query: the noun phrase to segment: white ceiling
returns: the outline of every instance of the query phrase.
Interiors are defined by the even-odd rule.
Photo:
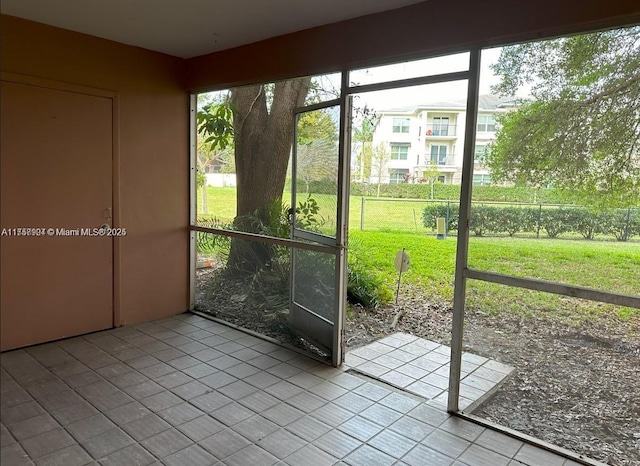
[[[27,19],[184,58],[197,56],[254,42],[288,33],[382,11],[394,9],[419,2],[424,0],[2,0],[0,6],[1,13]]]

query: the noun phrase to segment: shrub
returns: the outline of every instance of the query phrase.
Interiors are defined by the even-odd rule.
[[[480,202],[506,202],[529,203],[559,203],[567,201],[564,196],[551,189],[538,189],[527,187],[480,186],[474,186],[473,191],[473,200]],[[431,185],[427,183],[400,183],[396,184],[381,184],[380,189],[380,197],[396,198],[431,199]],[[460,195],[460,185],[436,182],[433,187],[434,199],[445,199],[458,200]],[[377,197],[377,183],[363,183],[351,182],[351,196]],[[325,194],[335,194],[335,184],[315,182],[309,182],[310,192]]]
[[[632,236],[640,234],[640,209],[617,209],[617,210],[606,212],[601,214],[603,229],[607,234],[611,234],[619,241],[628,241]]]
[[[472,206],[470,217],[469,229],[476,236],[482,236],[491,229],[492,223],[492,212],[493,208],[482,205],[478,205],[476,206]]]
[[[629,218],[629,237],[640,235],[640,209],[634,209],[630,211]]]
[[[561,234],[566,232],[571,231],[570,218],[570,213],[571,209],[553,208],[546,209],[542,209],[540,213],[540,227],[545,230],[550,238],[555,238]]]
[[[636,208],[628,209],[619,209],[607,212],[597,213],[582,207],[529,207],[477,205],[472,206],[470,217],[470,231],[477,236],[483,236],[490,233],[507,233],[510,237],[520,232],[529,232],[538,233],[542,228],[550,238],[555,238],[564,233],[570,232],[580,234],[586,239],[594,239],[597,234],[613,235],[618,241],[627,241],[632,237],[640,234],[640,209]],[[449,216],[448,230],[457,230],[458,224],[458,205],[439,203],[434,203],[427,206],[422,213],[422,222],[425,227],[434,230],[436,226],[436,218]]]
[[[350,304],[359,304],[367,308],[375,308],[380,305],[391,301],[392,295],[383,278],[373,270],[365,267],[360,259],[361,255],[365,253],[360,243],[356,241],[350,241],[349,250],[347,276],[347,299]]]
[[[437,218],[443,218],[448,219],[447,226],[447,231],[457,230],[458,220],[458,210],[459,208],[457,204],[433,203],[427,206],[423,211],[421,216],[423,225],[427,228],[434,230],[437,228]]]
[[[244,270],[241,275],[232,267],[226,266],[225,275],[243,280],[248,293],[246,298],[253,308],[261,311],[268,319],[278,319],[288,312],[289,302],[290,260],[290,248],[282,246],[268,246],[249,240],[233,239],[227,236],[197,231],[196,244],[198,252],[214,254],[223,262],[228,262],[231,245],[242,250],[242,255],[257,267]],[[231,230],[238,229],[258,234],[287,238],[290,233],[290,206],[277,202],[268,205],[255,214],[238,217],[230,224],[223,223],[214,217],[198,217],[197,224],[201,226]],[[358,247],[354,244],[349,255],[347,294],[349,302],[372,308],[391,300],[391,293],[383,281],[375,272],[368,270],[357,261]],[[328,296],[333,283],[326,283],[328,277],[332,277],[335,269],[334,261],[325,254],[301,253],[296,256],[297,291],[311,299],[315,295]],[[296,205],[296,218],[299,227],[309,231],[319,231],[324,221],[319,214],[319,206],[313,197],[309,196]],[[333,302],[326,299],[312,299],[321,306],[316,310],[327,318],[331,317]],[[218,283],[213,281],[211,293]]]
[[[204,232],[196,232],[196,248],[198,253],[214,255],[219,253],[224,250],[228,250],[230,239],[222,236]],[[226,224],[215,217],[202,216],[197,218],[197,225],[210,228],[218,228],[227,229],[231,228],[231,225]]]
[[[517,233],[524,229],[526,212],[523,208],[515,207],[506,207],[502,209],[501,216],[501,226],[498,227],[498,232],[507,232],[512,238]]]
[[[357,263],[355,264],[349,264],[348,271],[347,299],[350,304],[359,304],[366,308],[376,309],[380,304],[390,301],[391,293],[382,280],[371,271]]]
[[[583,208],[578,208],[576,209],[571,209],[567,214],[569,222],[573,228],[573,231],[582,235],[586,239],[590,240],[594,239],[596,234],[604,232],[603,225],[603,218],[601,214],[595,213]]]
[[[522,222],[521,232],[533,232],[537,234],[539,233],[541,212],[542,210],[540,206],[534,207],[524,207],[522,215]]]

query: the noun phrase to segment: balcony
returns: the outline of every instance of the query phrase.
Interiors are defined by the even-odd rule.
[[[456,125],[436,124],[427,124],[424,130],[424,134],[426,138],[451,138],[456,137],[456,131],[457,127]]]
[[[431,154],[430,158],[427,159],[428,162],[434,165],[441,166],[455,166],[455,154],[447,153],[445,154]]]

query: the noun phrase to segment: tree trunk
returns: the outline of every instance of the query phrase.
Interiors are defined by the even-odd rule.
[[[235,155],[237,186],[237,216],[233,223],[239,231],[262,233],[257,230],[260,224],[274,229],[279,219],[275,217],[280,213],[283,193],[293,137],[294,109],[303,105],[309,89],[310,78],[300,78],[279,82],[274,85],[270,109],[267,103],[267,94],[264,86],[258,85],[236,88],[231,91],[231,102],[235,110],[233,121],[234,125]],[[228,265],[241,272],[252,273],[269,262],[273,249],[261,243],[238,240],[232,243]]]
[[[207,187],[206,180],[204,184],[201,188],[202,196],[202,213],[204,214],[208,214],[208,210]]]

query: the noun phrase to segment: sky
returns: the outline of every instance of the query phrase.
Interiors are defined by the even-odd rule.
[[[467,93],[467,80],[421,86],[416,86],[364,93],[355,96],[354,106],[361,108],[366,106],[370,109],[376,111],[400,108],[445,101],[465,101]],[[351,83],[355,85],[362,85],[416,77],[447,73],[467,70],[469,65],[469,52],[456,54],[365,69],[352,71],[349,78]],[[480,95],[491,93],[491,86],[497,84],[499,80],[490,69],[490,64],[497,62],[501,48],[483,49],[481,57]],[[327,99],[335,98],[335,92],[339,91],[340,75],[337,73],[320,78],[325,82],[321,85],[333,91],[332,95],[327,95]],[[527,97],[529,90],[525,88],[517,94],[521,97]],[[201,99],[203,103],[209,100],[208,96],[203,95]]]
[[[366,106],[374,110],[383,110],[451,100],[465,101],[467,93],[467,80],[428,85],[365,93],[358,95],[355,105],[360,106]],[[453,55],[391,65],[351,72],[350,81],[359,84],[367,84],[422,76],[468,70],[469,53],[462,53]],[[482,50],[480,85],[480,95],[491,93],[491,86],[497,84],[499,80],[492,72],[489,65],[496,62],[500,54],[500,48]],[[526,89],[520,94],[526,97]]]

